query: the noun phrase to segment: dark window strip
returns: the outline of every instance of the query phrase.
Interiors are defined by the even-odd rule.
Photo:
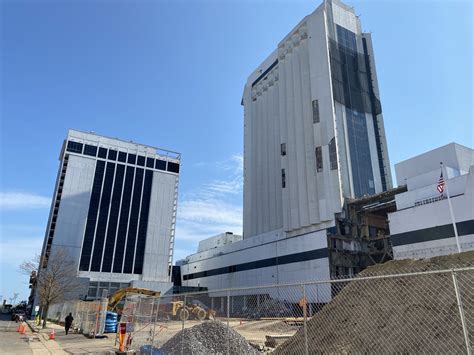
[[[391,235],[392,246],[398,246],[442,239],[455,237],[454,233],[454,229],[452,224],[447,224],[439,226],[427,228],[409,232],[402,233]],[[474,220],[466,220],[468,221],[458,222],[456,224],[459,236],[474,234]]]
[[[83,242],[79,269],[82,271],[88,271],[89,267],[92,249],[92,245],[95,231],[96,222],[99,205],[102,183],[104,172],[105,162],[101,161],[97,161],[90,201],[89,206],[87,219]]]
[[[111,205],[110,215],[109,217],[107,235],[105,245],[104,255],[102,263],[102,272],[110,272],[112,267],[112,261],[118,221],[120,208],[120,201],[122,192],[123,182],[124,178],[125,166],[121,164],[118,164],[116,169],[115,180]]]
[[[112,191],[112,187],[114,179],[115,169],[115,163],[111,163],[107,163],[105,177],[104,181],[104,185],[102,189],[102,194],[99,213],[98,221],[95,236],[94,249],[92,259],[91,267],[90,271],[100,271],[101,267],[102,257],[107,226],[107,222]]]
[[[128,222],[130,207],[131,196],[133,185],[134,172],[135,168],[128,166],[126,168],[126,175],[124,185],[124,190],[122,198],[122,204],[119,221],[117,239],[115,250],[113,270],[114,273],[122,273],[123,260],[126,238]]]
[[[68,141],[66,150],[70,152],[78,153],[82,154],[83,144],[78,142],[70,141]]]
[[[168,162],[167,169],[167,171],[175,173],[179,173],[179,171],[180,165],[176,163],[172,162]]]
[[[125,255],[124,266],[123,273],[133,273],[133,268],[135,249],[136,240],[138,223],[139,215],[140,204],[143,180],[144,169],[137,168],[136,171],[131,210],[128,232],[127,241],[127,245],[125,249]]]
[[[136,254],[135,258],[134,273],[137,274],[142,274],[144,256],[146,240],[147,229],[149,214],[153,176],[153,172],[151,170],[147,170],[145,174],[145,180],[143,188],[143,192],[142,203],[140,214],[140,220],[137,238]]]
[[[328,248],[322,248],[309,251],[260,260],[234,265],[224,267],[185,275],[183,275],[183,280],[189,280],[206,277],[226,274],[236,272],[245,271],[267,267],[275,266],[318,259],[327,258],[328,256]]]
[[[252,87],[254,86],[263,78],[278,64],[278,59],[274,61],[260,76],[252,83]]]
[[[97,154],[97,146],[94,146],[86,144],[85,143],[84,150],[83,154],[95,157]]]
[[[159,159],[154,159],[150,157],[145,158],[144,156],[128,153],[111,149],[84,144],[72,141],[68,141],[66,149],[67,151],[114,161],[118,160],[120,162],[136,165],[153,169],[167,171],[175,173],[179,173],[180,167],[180,163],[169,162]]]
[[[379,163],[379,169],[381,177],[382,189],[383,191],[387,191],[387,184],[385,172],[384,163],[382,152],[382,147],[380,133],[377,116],[375,113],[378,112],[377,108],[377,104],[380,105],[380,103],[375,95],[371,70],[366,38],[362,38],[365,57],[366,70],[369,91],[371,102],[371,108],[374,126],[375,137],[377,149],[377,155]],[[381,106],[380,109],[381,112]]]

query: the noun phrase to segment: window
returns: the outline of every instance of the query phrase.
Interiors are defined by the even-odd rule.
[[[104,248],[104,252],[101,272],[110,272],[112,268],[112,263],[116,234],[118,223],[120,208],[120,203],[124,177],[125,173],[125,165],[121,164],[117,164],[115,176],[115,181],[113,189],[113,193],[111,201],[108,224],[106,240]],[[110,149],[109,154],[110,156]]]
[[[128,153],[123,152],[119,152],[118,159],[119,162],[126,162],[127,154]]]
[[[155,164],[155,169],[161,170],[165,171],[166,169],[166,161],[158,159],[156,159]]]
[[[131,164],[136,164],[136,155],[134,154],[128,154],[128,163]]]
[[[126,238],[128,222],[128,218],[130,209],[134,175],[135,168],[127,165],[122,200],[121,209],[118,227],[118,231],[115,252],[113,268],[113,273],[121,273],[122,269]]]
[[[96,164],[96,168],[93,183],[92,191],[89,205],[88,214],[85,230],[81,255],[79,270],[84,271],[89,271],[89,266],[92,253],[92,246],[94,238],[96,222],[99,209],[99,205],[101,190],[105,167],[105,162],[99,160]]]
[[[179,164],[172,162],[168,162],[167,172],[168,171],[176,173],[179,173]]]
[[[282,156],[286,156],[286,143],[281,143],[281,154]]]
[[[337,170],[338,166],[337,159],[337,153],[336,149],[335,138],[332,138],[329,143],[329,149],[330,165],[330,169],[333,170]]]
[[[95,146],[90,145],[86,144],[84,148],[84,154],[87,155],[95,157],[97,154],[97,147]]]
[[[114,160],[114,162],[117,158],[117,151],[112,149],[109,149],[108,155],[108,159],[110,160]]]
[[[149,157],[148,157],[146,161],[146,166],[149,168],[154,168],[154,159]]]
[[[100,272],[101,270],[102,257],[105,239],[110,204],[115,171],[115,163],[108,162],[106,166],[99,210],[97,226],[96,226],[94,246],[90,271]]]
[[[123,273],[133,273],[133,262],[134,258],[138,224],[139,218],[140,203],[141,199],[144,171],[144,169],[138,168],[136,170],[133,190],[133,194],[131,206],[129,223],[128,230],[127,244],[125,248],[125,255]]]
[[[137,159],[137,165],[144,166],[145,166],[145,158],[146,157],[142,156],[139,155]]]
[[[99,147],[98,157],[103,158],[105,159],[107,156],[107,149],[105,148]]]
[[[318,100],[313,100],[312,103],[313,119],[313,123],[319,123],[320,121],[319,109],[319,105]]]
[[[282,178],[282,188],[285,188],[286,186],[286,178],[285,169],[283,169],[281,170]]]
[[[79,153],[81,154],[82,152],[83,144],[81,143],[70,141],[69,140],[67,144],[67,148],[66,150],[70,152]]]
[[[323,171],[323,166],[322,151],[322,147],[316,147],[315,151],[316,159],[316,164],[317,172],[319,172]]]
[[[144,254],[146,241],[147,227],[149,215],[149,208],[151,199],[151,195],[153,176],[153,171],[147,169],[145,173],[145,178],[143,188],[143,194],[140,212],[140,220],[138,230],[136,246],[136,252],[134,270],[134,274],[142,274],[143,268]]]

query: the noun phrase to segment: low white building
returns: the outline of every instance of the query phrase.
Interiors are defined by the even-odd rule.
[[[394,259],[417,258],[426,258],[458,252],[446,191],[449,190],[454,215],[462,251],[474,250],[474,150],[455,143],[451,143],[399,163],[395,165],[397,181],[398,185],[407,185],[408,191],[397,195],[396,199],[397,211],[389,214],[390,229],[394,255]],[[443,193],[438,192],[437,187],[441,172],[440,161],[444,166],[444,176],[446,187]]]
[[[294,237],[286,237],[284,232],[271,232],[236,242],[198,252],[187,257],[181,264],[181,273],[184,286],[207,287],[209,291],[233,288],[240,288],[279,284],[287,284],[315,280],[326,280],[330,278],[326,230],[324,230]],[[316,289],[308,293],[311,302],[328,302],[330,298],[330,291],[328,286],[319,286],[317,292]],[[278,294],[273,296],[272,292],[278,293],[278,289],[257,290],[249,289],[248,292],[241,290],[232,294],[244,295],[267,294],[278,298]],[[297,302],[300,296],[296,291],[293,300],[290,295],[285,294],[285,300]],[[226,292],[209,292],[210,297],[226,296]]]

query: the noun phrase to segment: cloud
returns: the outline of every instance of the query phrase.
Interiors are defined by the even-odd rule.
[[[180,218],[189,221],[205,223],[209,222],[234,226],[241,226],[242,222],[242,208],[239,206],[219,200],[202,199],[200,200],[191,200],[185,201],[181,204],[179,214]]]
[[[49,208],[51,203],[51,198],[38,195],[33,193],[21,192],[0,192],[0,209],[5,210],[15,210],[34,209]]]
[[[243,160],[242,155],[237,154],[224,161],[214,162],[202,162],[198,165],[205,167],[211,166],[216,167],[219,172],[226,176],[211,180],[186,193],[178,206],[178,218],[176,232],[176,242],[180,245],[175,249],[181,251],[175,254],[175,258],[187,251],[187,255],[196,252],[196,246],[199,241],[224,232],[242,233],[242,201],[241,197],[243,188]]]
[[[44,238],[44,227],[40,226],[26,225],[13,225],[5,224],[0,226],[0,263],[4,264],[19,265],[24,260],[33,258],[35,255],[40,254]]]

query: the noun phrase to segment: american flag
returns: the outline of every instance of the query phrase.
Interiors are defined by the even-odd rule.
[[[445,181],[444,180],[442,172],[441,174],[438,182],[437,189],[440,194],[444,192]]]

